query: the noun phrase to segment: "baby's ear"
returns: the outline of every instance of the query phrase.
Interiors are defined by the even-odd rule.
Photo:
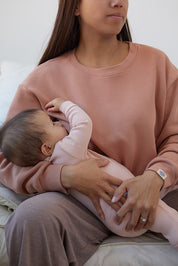
[[[41,147],[41,151],[43,155],[47,156],[51,156],[52,154],[52,146],[46,143],[43,143]]]

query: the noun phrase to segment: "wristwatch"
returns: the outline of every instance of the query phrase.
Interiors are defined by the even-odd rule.
[[[165,180],[167,176],[165,172],[161,169],[159,169],[155,172],[164,180]]]

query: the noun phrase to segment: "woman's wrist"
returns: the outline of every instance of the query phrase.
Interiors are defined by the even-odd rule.
[[[164,180],[159,176],[157,172],[150,169],[147,170],[143,173],[146,174],[150,177],[153,177],[153,179],[155,183],[156,187],[157,185],[160,191],[164,185]]]
[[[71,165],[66,165],[62,167],[61,172],[61,182],[64,188],[69,189],[71,189],[73,187],[72,182],[74,178],[75,174],[74,175],[75,170],[74,172],[74,167]]]

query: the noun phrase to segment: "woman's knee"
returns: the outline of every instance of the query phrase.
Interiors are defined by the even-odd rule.
[[[63,245],[63,241],[62,237],[64,234],[64,213],[60,199],[61,198],[60,193],[52,193],[45,193],[31,198],[26,200],[20,204],[14,213],[10,217],[5,229],[6,235],[6,242],[10,265],[68,265],[62,262],[67,260],[66,259],[65,251]],[[59,247],[59,250],[63,250],[63,255],[59,258],[58,249],[54,250],[53,246]],[[48,254],[50,256],[45,257],[44,254]]]
[[[22,229],[26,224],[30,230],[30,227],[34,228],[43,227],[47,227],[48,229],[55,224],[59,227],[63,222],[63,218],[65,215],[61,204],[60,203],[60,194],[58,193],[48,192],[50,193],[46,193],[39,195],[38,195],[26,200],[20,204],[12,216],[9,220],[6,227],[7,229],[12,224],[14,228],[17,227]]]

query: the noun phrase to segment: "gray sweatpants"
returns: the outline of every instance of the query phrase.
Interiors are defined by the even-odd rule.
[[[12,215],[9,220],[6,227],[6,242],[9,259],[9,266],[78,266],[83,265],[96,250],[101,242],[111,234],[108,230],[96,217],[74,198],[55,192],[49,192],[31,198],[21,203],[17,209]],[[163,200],[172,207],[178,210],[178,189],[168,194]]]
[[[110,235],[109,231],[95,216],[76,200],[70,196],[67,196],[57,192],[47,192],[33,197],[20,204],[9,220],[6,227],[6,242],[9,259],[9,266],[78,266],[83,265],[96,250],[101,242]]]

